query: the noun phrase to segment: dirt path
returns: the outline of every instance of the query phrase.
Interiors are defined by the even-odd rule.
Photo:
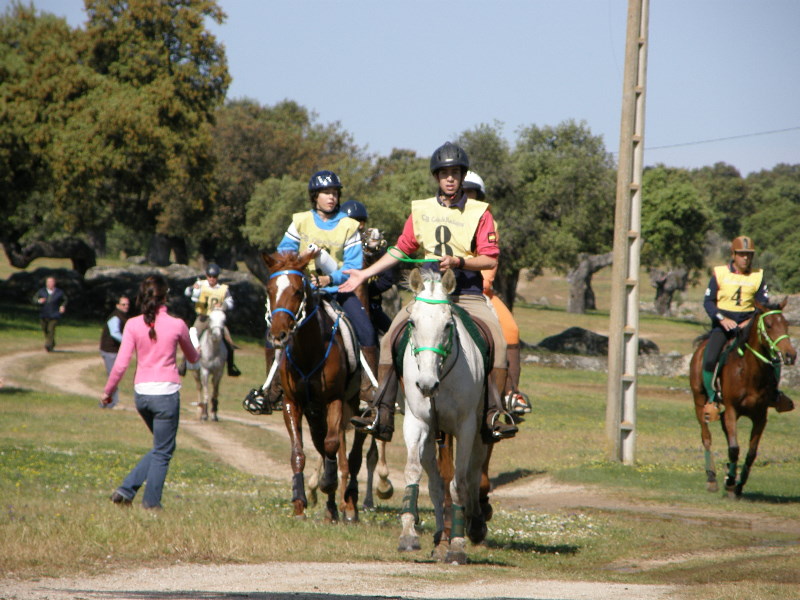
[[[451,566],[402,563],[349,564],[309,563],[210,566],[181,565],[158,569],[122,570],[101,576],[21,581],[0,580],[0,597],[16,600],[61,600],[69,598],[201,598],[231,599],[244,597],[274,600],[281,598],[310,598],[318,593],[338,596],[430,598],[528,598],[658,600],[671,598],[678,588],[669,586],[645,586],[585,582],[541,581],[469,582],[459,585],[441,583],[437,575]],[[724,516],[703,511],[634,503],[607,495],[586,487],[557,484],[547,477],[539,477],[500,487],[493,492],[493,498],[506,509],[521,507],[553,510],[587,507],[615,510],[648,512],[703,522]],[[290,481],[288,464],[277,462],[262,451],[247,447],[213,423],[184,418],[181,423],[182,432],[198,438],[225,462],[240,470],[254,475]],[[42,369],[39,387],[46,388],[56,382],[59,390],[95,398],[99,391],[84,383],[83,371],[97,368],[101,361],[94,347],[82,346],[64,349],[63,359]],[[19,385],[12,376],[23,363],[46,356],[39,350],[0,357],[0,375],[8,385]],[[286,435],[282,422],[224,414],[225,419]],[[769,523],[785,532],[787,526],[794,526],[800,534],[800,524]],[[764,527],[768,519],[752,517]]]

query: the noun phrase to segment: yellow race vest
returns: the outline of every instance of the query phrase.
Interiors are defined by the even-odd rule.
[[[489,207],[488,203],[470,199],[466,203],[463,211],[456,208],[444,207],[434,198],[412,201],[412,219],[416,240],[425,252],[425,258],[434,258],[444,256],[468,258],[475,255],[471,246],[481,218]]]
[[[345,242],[353,236],[359,229],[359,222],[349,217],[342,218],[332,230],[322,230],[315,224],[313,213],[309,211],[293,214],[293,222],[300,238],[299,253],[304,252],[311,243],[326,250],[337,261],[337,268],[341,268],[344,258],[344,250]]]
[[[206,315],[216,306],[222,306],[228,291],[228,284],[220,284],[215,288],[211,288],[205,280],[201,285],[201,291],[195,306],[196,313],[199,315]]]
[[[714,268],[714,272],[718,287],[717,298],[717,307],[722,310],[733,312],[750,312],[755,311],[754,298],[763,280],[763,270],[752,271],[749,275],[733,273],[728,266],[719,266]]]

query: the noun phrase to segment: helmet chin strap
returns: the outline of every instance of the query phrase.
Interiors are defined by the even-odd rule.
[[[459,187],[455,193],[451,195],[446,194],[440,187],[439,191],[439,196],[451,202],[459,198],[463,192],[462,187]]]

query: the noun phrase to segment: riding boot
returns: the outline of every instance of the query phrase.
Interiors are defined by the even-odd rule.
[[[703,369],[702,374],[704,387],[707,394],[707,401],[704,407],[704,419],[706,423],[717,421],[720,417],[717,394],[713,384],[714,372]]]
[[[785,394],[781,390],[777,390],[771,406],[775,408],[777,412],[789,412],[794,410],[794,402]]]
[[[395,405],[399,381],[393,365],[379,365],[377,378],[380,383],[372,401],[372,405],[366,410],[362,416],[355,416],[351,418],[351,424],[356,428],[364,431],[383,441],[391,441],[394,429],[394,419]]]
[[[521,371],[520,356],[520,344],[507,344],[507,353],[508,367],[507,378],[502,389],[505,395],[511,392],[519,390],[519,383]]]
[[[378,355],[379,351],[377,346],[362,346],[361,349],[368,367],[372,373],[372,377],[377,379],[378,367]],[[362,373],[360,393],[360,409],[365,410],[371,398],[370,390],[373,388],[372,382],[365,370]]]
[[[493,368],[487,379],[487,411],[485,423],[492,440],[496,441],[501,439],[514,437],[518,430],[517,426],[513,424],[513,420],[504,409],[501,396],[499,390],[503,388],[507,375],[507,369]],[[500,418],[505,416],[510,423],[505,422]]]
[[[227,371],[228,375],[232,377],[236,377],[241,375],[241,373],[234,363],[234,349],[233,345],[228,340],[223,337],[223,340],[227,349]]]

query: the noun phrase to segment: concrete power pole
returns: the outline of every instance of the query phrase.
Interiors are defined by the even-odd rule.
[[[639,300],[640,233],[641,219],[641,188],[644,142],[646,65],[649,0],[629,0],[623,90],[619,159],[617,180],[609,340],[606,427],[610,459],[632,465],[635,459]]]

